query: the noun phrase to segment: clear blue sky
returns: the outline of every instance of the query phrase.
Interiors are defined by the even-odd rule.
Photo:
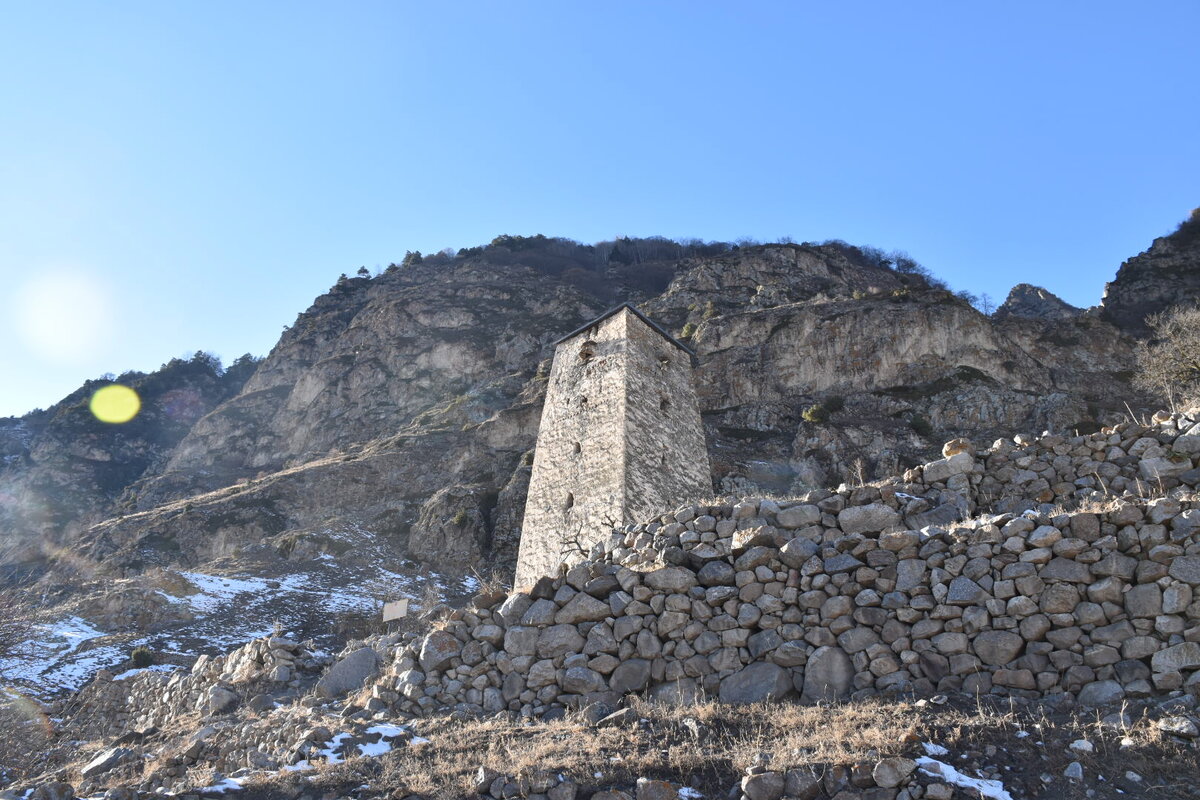
[[[343,273],[400,259],[405,251],[476,245],[501,233],[562,235],[589,242],[624,235],[847,241],[903,249],[953,285],[1002,299],[1015,282],[1040,283],[1076,305],[1094,305],[1121,262],[1169,231],[1200,201],[1200,103],[1195,102],[1200,2],[1032,3],[389,2],[225,2],[5,3],[0,41],[0,416],[48,406],[90,376],[156,366],[188,351],[205,348],[229,361],[246,351],[264,355],[295,316]]]

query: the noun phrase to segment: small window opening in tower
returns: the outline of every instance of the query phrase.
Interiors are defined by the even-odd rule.
[[[670,358],[666,355],[659,355],[659,362],[660,368],[664,369],[668,367],[670,363]]]
[[[574,498],[573,493],[568,493],[564,505],[564,514],[570,511],[574,504]]]
[[[587,339],[580,347],[579,356],[580,360],[586,363],[589,361],[595,356],[596,342]]]
[[[578,404],[585,407],[587,406],[588,400],[586,396],[581,395],[578,399]]]
[[[580,442],[574,442],[573,447],[573,453],[578,454],[581,452],[581,446]]]
[[[663,397],[660,402],[660,408],[661,412],[665,415],[669,414],[670,405],[670,401],[667,397]]]

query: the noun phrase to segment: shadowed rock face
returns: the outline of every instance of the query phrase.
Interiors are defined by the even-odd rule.
[[[47,522],[62,542],[94,559],[101,569],[129,575],[154,564],[198,564],[224,557],[307,558],[334,546],[330,531],[351,528],[371,532],[396,554],[448,569],[510,567],[515,555],[553,341],[622,300],[633,302],[696,350],[695,382],[705,425],[715,492],[769,491],[783,494],[896,472],[927,459],[945,439],[1092,427],[1124,407],[1132,343],[1115,325],[1094,316],[990,319],[920,278],[876,266],[845,245],[769,245],[665,261],[549,269],[536,252],[486,250],[443,262],[402,267],[374,278],[343,279],[302,314],[236,395],[209,395],[196,418],[103,493],[76,480],[69,463],[30,452],[5,467],[6,486],[21,486],[34,475],[82,493],[94,514]],[[804,411],[819,403],[830,406],[827,422],[805,421]],[[79,447],[79,437],[62,437],[56,448]],[[0,446],[18,447],[15,427]]]
[[[1102,317],[1116,326],[1136,336],[1143,337],[1150,333],[1145,321],[1146,317],[1175,305],[1192,305],[1200,300],[1200,231],[1200,217],[1195,216],[1170,236],[1157,238],[1148,250],[1122,264],[1114,281],[1106,285],[1101,310]]]
[[[1014,317],[1052,320],[1071,319],[1081,313],[1081,309],[1071,306],[1046,289],[1028,284],[1017,284],[1010,292],[1006,300],[994,314],[999,319]]]

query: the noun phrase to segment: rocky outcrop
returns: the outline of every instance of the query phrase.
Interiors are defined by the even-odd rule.
[[[1106,285],[1101,307],[1101,317],[1136,336],[1149,335],[1146,317],[1176,305],[1193,305],[1200,299],[1200,214],[1194,213],[1172,235],[1156,239],[1148,250],[1121,264],[1114,281]]]
[[[1052,293],[1040,287],[1022,283],[1013,287],[1004,303],[996,310],[995,316],[1000,319],[1011,317],[1051,320],[1071,319],[1079,315],[1082,310],[1068,304]]]

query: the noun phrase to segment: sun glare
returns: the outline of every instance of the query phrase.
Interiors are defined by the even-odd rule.
[[[81,364],[111,345],[116,332],[115,311],[110,289],[90,272],[79,268],[65,267],[31,278],[14,293],[11,309],[18,333],[26,346],[39,357],[61,364]]]
[[[131,388],[118,384],[111,384],[98,390],[93,394],[89,406],[91,411],[96,418],[102,422],[116,424],[125,423],[133,419],[139,412],[141,405],[140,399],[136,391]]]

